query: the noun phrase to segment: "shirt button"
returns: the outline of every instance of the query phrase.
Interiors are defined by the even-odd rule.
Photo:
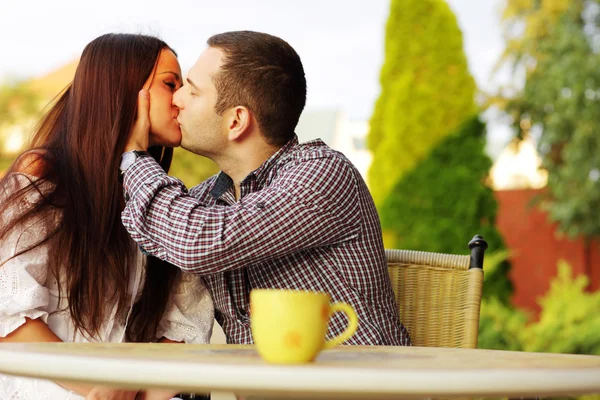
[[[260,202],[256,204],[256,208],[260,209],[264,209],[265,208],[265,204],[262,202]]]

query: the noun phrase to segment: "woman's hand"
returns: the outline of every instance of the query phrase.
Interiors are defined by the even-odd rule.
[[[150,120],[149,116],[150,102],[150,95],[148,90],[141,90],[138,95],[138,102],[137,117],[133,127],[129,135],[128,141],[125,147],[125,152],[136,150],[145,151],[148,149],[149,145]]]
[[[130,391],[121,389],[117,389],[102,387],[94,387],[85,398],[87,400],[135,400],[138,393],[138,391]]]

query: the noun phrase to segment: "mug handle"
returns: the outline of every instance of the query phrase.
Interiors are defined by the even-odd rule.
[[[324,348],[329,349],[338,345],[342,343],[352,337],[356,331],[358,327],[358,318],[354,309],[349,304],[345,303],[335,303],[330,306],[330,311],[329,318],[337,312],[341,312],[345,313],[349,321],[346,330],[339,335],[325,342]]]

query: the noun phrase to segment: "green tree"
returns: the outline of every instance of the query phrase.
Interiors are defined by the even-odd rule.
[[[598,0],[558,0],[538,1],[508,0],[505,11],[505,37],[514,36],[508,42],[503,61],[512,60],[518,68],[524,68],[525,74],[516,74],[525,78],[523,89],[505,99],[505,108],[513,118],[517,137],[526,137],[530,132],[538,135],[538,146],[542,161],[542,167],[548,171],[548,191],[542,206],[549,211],[550,220],[557,221],[561,230],[571,237],[583,236],[589,238],[600,235],[600,223],[596,210],[600,208],[600,112],[598,105],[600,100],[600,8]],[[514,29],[520,23],[520,29]]]
[[[476,86],[468,70],[461,34],[455,16],[444,0],[392,0],[389,18],[386,25],[385,60],[380,74],[381,92],[371,119],[371,128],[368,138],[368,145],[374,156],[368,175],[369,185],[376,203],[379,207],[394,185],[403,174],[413,168],[417,162],[424,158],[439,141],[476,111],[474,101]]]
[[[506,0],[502,15],[502,30],[506,45],[505,49],[498,63],[498,68],[507,63],[514,68],[523,67],[531,71],[535,66],[535,61],[539,55],[539,43],[543,41],[549,36],[551,29],[562,15],[571,7],[577,8],[580,12],[588,0]]]
[[[403,176],[388,196],[380,209],[382,227],[393,239],[393,247],[445,253],[468,253],[467,242],[475,234],[481,234],[488,243],[490,252],[496,252],[506,249],[503,240],[495,225],[497,205],[492,189],[485,184],[492,162],[485,152],[486,133],[485,126],[477,117],[472,117],[461,127],[441,141],[426,158]],[[512,287],[507,275],[510,267],[508,261],[504,261],[494,270],[486,270],[486,280],[483,293],[485,298],[495,297],[504,303],[509,303]]]
[[[569,6],[581,9],[587,0],[505,0],[501,21],[502,32],[505,42],[505,48],[495,67],[496,72],[505,67],[509,67],[513,77],[512,81],[500,87],[499,91],[494,94],[487,94],[487,101],[488,105],[498,106],[513,116],[515,121],[520,121],[521,115],[513,105],[514,101],[520,97],[523,77],[527,77],[536,67],[537,59],[540,55],[539,46],[549,36],[551,29],[569,8]],[[518,137],[522,138],[518,130]]]
[[[526,136],[530,129],[539,135],[538,146],[542,160],[542,167],[548,171],[548,190],[546,199],[542,204],[549,212],[550,219],[557,222],[561,230],[571,237],[583,236],[587,238],[600,236],[600,221],[597,217],[597,211],[600,207],[600,111],[600,56],[599,52],[600,28],[600,8],[597,1],[574,1],[556,20],[554,24],[546,27],[547,33],[538,41],[534,54],[527,57],[535,60],[528,72],[523,89],[508,102],[507,109],[514,118],[516,130],[520,136]]]
[[[525,127],[531,124],[541,132],[538,142],[543,167],[548,171],[548,198],[544,205],[553,221],[557,221],[562,231],[572,237],[583,236],[588,238],[600,235],[600,221],[597,217],[597,211],[600,207],[600,104],[600,55],[593,47],[592,38],[600,38],[598,34],[592,37],[584,29],[587,23],[590,31],[598,28],[595,23],[585,22],[584,15],[574,6],[561,17],[548,36],[540,45],[537,66],[527,78],[521,98],[511,104],[520,114]]]

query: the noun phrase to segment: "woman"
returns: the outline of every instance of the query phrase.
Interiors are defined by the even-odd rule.
[[[142,255],[121,224],[120,214],[124,206],[122,187],[118,180],[120,159],[129,132],[134,124],[138,92],[143,88],[150,91],[151,153],[168,171],[172,155],[172,147],[180,144],[181,134],[176,119],[178,110],[171,105],[172,94],[182,85],[180,67],[175,54],[165,43],[155,37],[127,34],[106,34],[89,43],[83,51],[74,79],[41,121],[34,135],[31,149],[23,153],[0,181],[0,342],[46,341],[89,342],[179,342],[208,343],[211,334],[213,319],[213,306],[207,289],[198,277],[180,273],[178,269],[158,259]],[[78,398],[111,389],[4,376],[0,375],[0,398]],[[122,398],[134,398],[136,393],[125,393]]]

